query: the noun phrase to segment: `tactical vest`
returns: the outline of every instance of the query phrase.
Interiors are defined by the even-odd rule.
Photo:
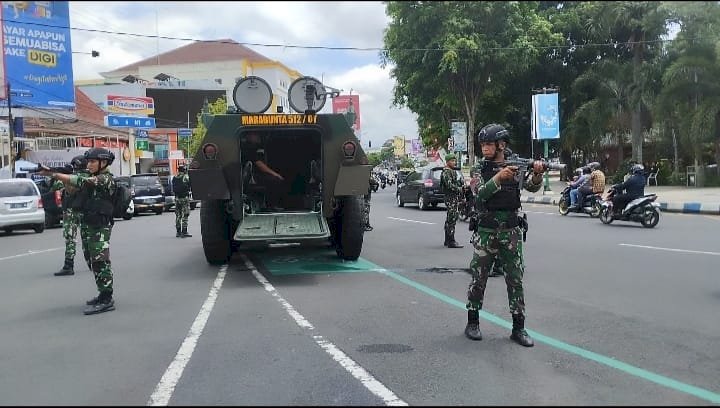
[[[496,192],[487,200],[485,202],[483,206],[486,211],[497,211],[501,210],[508,211],[516,211],[521,207],[520,192],[520,181],[512,180],[500,183],[500,189]],[[495,172],[493,162],[489,161],[485,161],[481,170],[482,180],[489,181],[499,170]]]
[[[106,227],[114,223],[113,214],[113,210],[114,208],[112,195],[105,192],[101,193],[94,191],[87,199],[83,207],[83,222],[92,227]],[[82,195],[83,190],[87,190],[87,186],[80,191]]]
[[[66,188],[63,195],[62,206],[64,210],[70,208],[68,209],[78,210],[83,208],[85,203],[87,200],[89,195],[87,190],[83,191],[76,191],[72,193],[68,193],[68,189]]]

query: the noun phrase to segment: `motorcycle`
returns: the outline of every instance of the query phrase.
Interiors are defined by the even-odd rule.
[[[639,222],[646,228],[653,228],[658,224],[660,216],[660,204],[656,202],[657,194],[647,194],[629,202],[621,212],[614,211],[613,206],[612,199],[617,192],[613,185],[610,189],[601,204],[602,208],[599,218],[603,224],[611,224],[614,220],[625,221]]]
[[[568,184],[561,193],[561,196],[558,203],[558,209],[560,214],[564,216],[571,212],[584,213],[590,215],[591,218],[595,218],[599,217],[602,208],[601,207],[602,194],[598,193],[588,194],[584,196],[583,204],[581,203],[580,207],[571,209],[570,206],[570,194],[571,188]]]

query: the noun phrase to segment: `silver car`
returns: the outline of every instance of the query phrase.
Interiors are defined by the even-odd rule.
[[[6,233],[10,233],[14,230],[21,229],[32,229],[37,233],[43,232],[45,227],[45,214],[40,193],[35,183],[30,179],[17,178],[15,179],[0,179],[0,229],[3,229]]]

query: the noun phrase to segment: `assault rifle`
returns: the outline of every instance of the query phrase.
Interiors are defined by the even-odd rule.
[[[43,171],[43,170],[53,172],[67,174],[73,174],[74,169],[73,169],[72,165],[68,164],[64,166],[56,167],[48,167],[41,164],[37,164],[36,167],[20,167],[20,171],[31,173],[35,173]]]
[[[532,167],[535,161],[540,161],[543,166],[543,171],[552,170],[563,170],[567,165],[560,163],[551,163],[544,160],[538,160],[526,158],[520,158],[517,154],[511,153],[506,155],[504,163],[500,164],[494,163],[496,171],[503,167],[512,166],[519,167],[515,177],[515,181],[521,182],[525,177],[529,171],[532,171]]]

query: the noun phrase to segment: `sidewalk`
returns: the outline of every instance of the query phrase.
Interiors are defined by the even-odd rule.
[[[669,212],[703,214],[720,215],[720,187],[712,187],[700,188],[680,186],[648,186],[644,189],[646,194],[657,193],[659,206],[663,212]],[[529,193],[523,189],[520,200],[524,203],[529,203],[548,204],[557,206],[560,194],[565,187],[565,183],[560,181],[558,176],[554,175],[550,175],[550,191],[543,193],[542,189],[535,193]]]

